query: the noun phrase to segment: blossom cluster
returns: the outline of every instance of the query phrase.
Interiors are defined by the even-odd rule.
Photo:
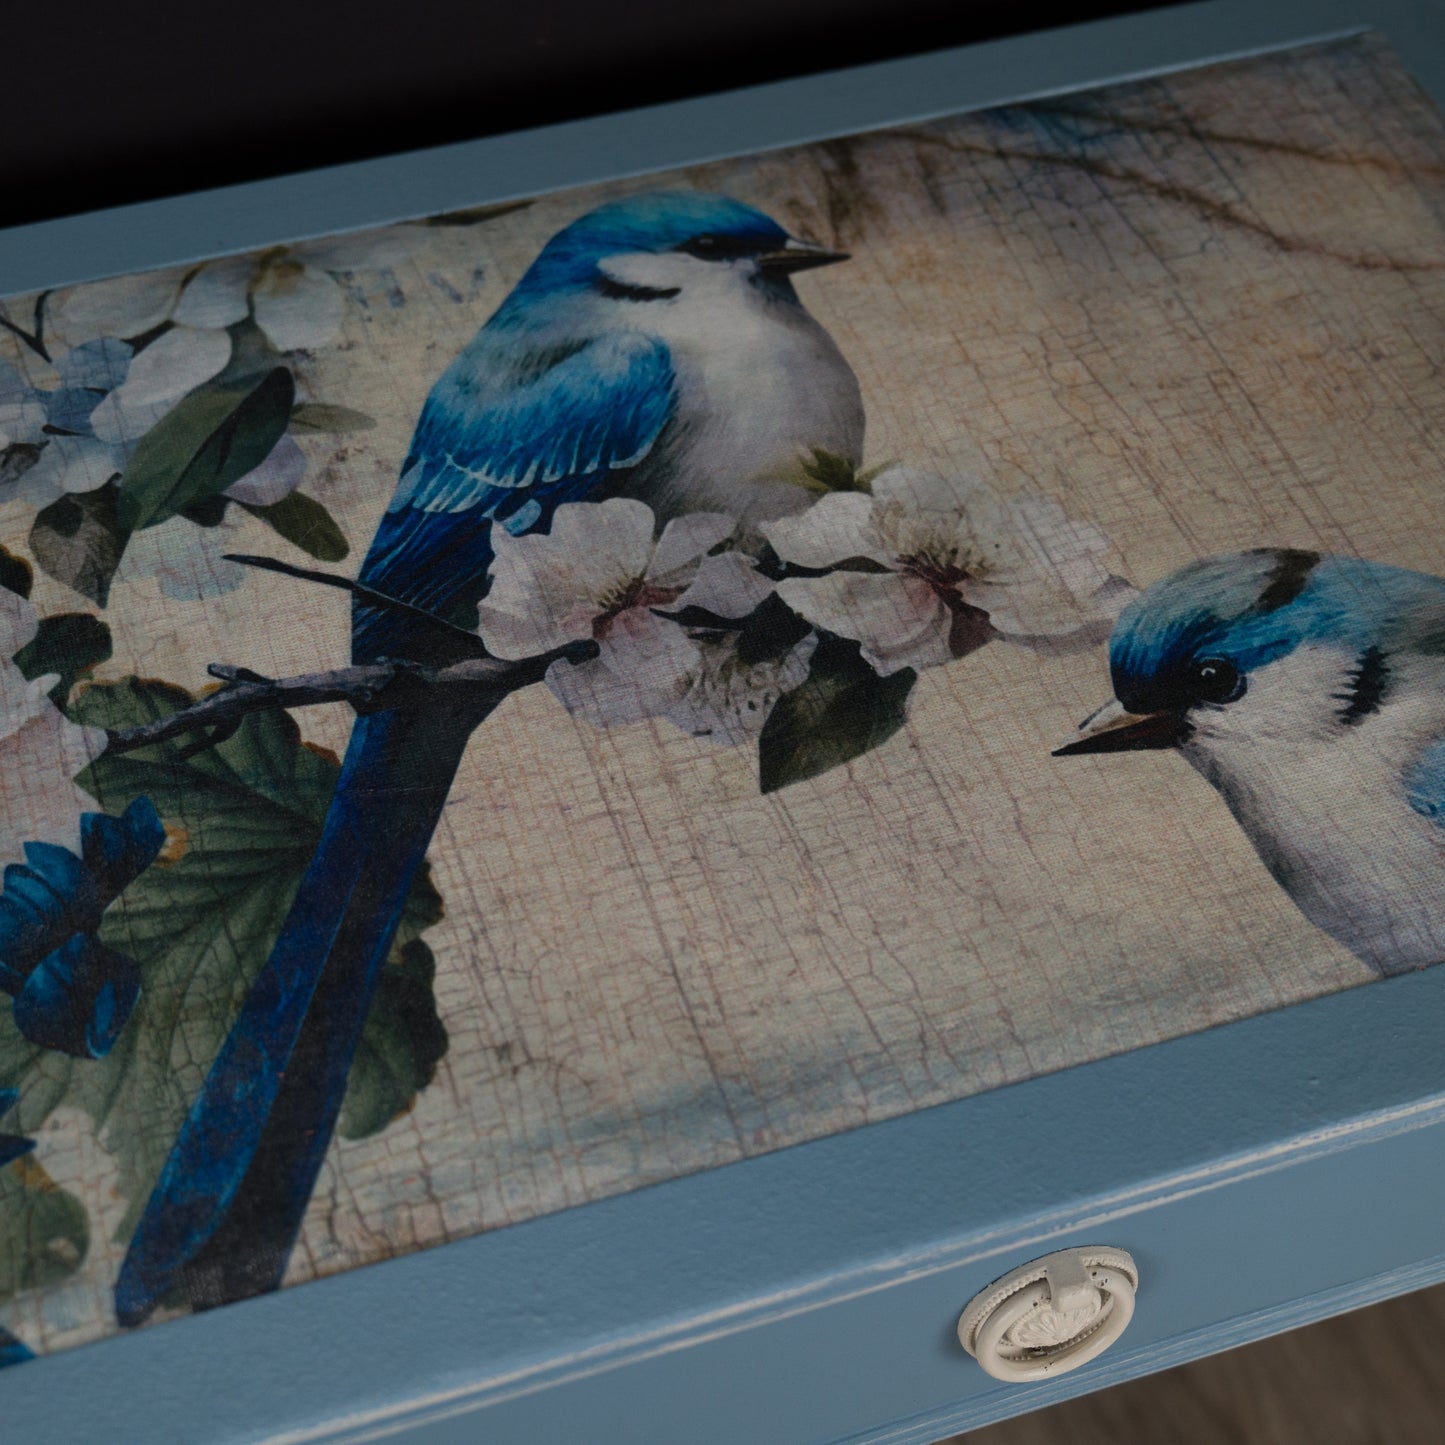
[[[387,267],[413,252],[417,228],[402,226],[357,237],[273,248],[265,252],[76,285],[44,296],[24,325],[0,311],[18,366],[0,358],[0,503],[17,499],[41,511],[68,494],[92,493],[115,480],[124,487],[128,465],[146,436],[197,394],[230,388],[239,395],[277,365],[298,376],[304,355],[337,339],[346,311],[345,279],[356,270]],[[198,532],[189,520],[172,518],[147,524],[165,532],[129,545],[122,575],[155,574],[171,596],[198,596],[235,585],[241,573],[220,560],[225,540]],[[281,431],[255,466],[219,490],[219,498],[259,509],[273,508],[296,492],[307,467],[306,453],[288,431]],[[213,421],[208,412],[184,438],[168,437],[168,448],[203,446]]]
[[[479,610],[479,631],[490,652],[516,660],[587,638],[598,643],[598,656],[580,665],[559,660],[547,671],[547,685],[570,712],[600,727],[662,717],[690,733],[732,746],[758,737],[779,700],[804,682],[821,634],[851,640],[879,678],[944,665],[994,640],[1035,645],[1094,639],[1113,622],[1124,586],[1104,566],[1110,543],[1096,527],[1068,517],[1059,503],[1042,496],[1004,498],[977,480],[895,465],[875,477],[869,490],[826,492],[805,512],[763,525],[767,547],[747,551],[731,516],[704,512],[670,520],[658,535],[653,511],[641,501],[622,498],[560,505],[546,534],[496,534],[490,589]],[[763,618],[771,645],[757,638]]]

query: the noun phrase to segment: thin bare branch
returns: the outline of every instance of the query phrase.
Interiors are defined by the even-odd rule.
[[[258,555],[225,553],[222,559],[243,565],[347,591],[366,605],[379,609],[399,612],[436,629],[464,637],[471,643],[479,646],[477,635],[415,605],[381,592],[351,578]]]
[[[225,685],[193,705],[144,725],[107,732],[107,753],[129,752],[198,731],[209,735],[194,752],[225,740],[249,713],[346,701],[359,713],[371,713],[410,705],[452,706],[462,697],[472,701],[496,699],[541,680],[550,664],[561,659],[576,663],[596,656],[597,643],[585,639],[528,659],[513,661],[478,657],[433,670],[407,661],[385,661],[281,679],[266,678],[247,669],[214,663],[208,671]]]
[[[1342,251],[1309,238],[1280,233],[1238,206],[1177,182],[1153,177],[1131,167],[1075,153],[1033,150],[973,142],[965,138],[916,128],[900,128],[886,134],[905,138],[915,144],[1005,161],[1070,167],[1097,179],[1135,187],[1155,197],[1189,207],[1206,219],[1253,234],[1283,252],[1319,256],[1362,271],[1433,272],[1445,270],[1445,259],[1428,258],[1412,260],[1379,253]]]

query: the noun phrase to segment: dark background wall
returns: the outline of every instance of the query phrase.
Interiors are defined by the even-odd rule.
[[[29,0],[0,7],[0,222],[12,224],[451,141],[1136,10],[1162,8],[1160,0],[1075,0],[1069,4],[997,0],[530,0],[199,0]]]

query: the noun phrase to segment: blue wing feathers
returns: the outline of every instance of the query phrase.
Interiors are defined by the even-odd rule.
[[[636,464],[650,447],[671,412],[673,384],[670,356],[662,343],[636,332],[619,332],[593,341],[525,385],[482,400],[475,392],[473,367],[466,355],[437,384],[427,402],[391,509],[456,512],[497,503],[506,493]]]
[[[358,720],[322,837],[285,923],[180,1132],[130,1245],[116,1288],[117,1315],[124,1324],[138,1323],[171,1289],[184,1285],[196,1307],[277,1287],[345,1093],[350,1064],[380,970],[475,719],[445,711],[393,710]]]
[[[394,501],[382,519],[361,572],[361,580],[381,592],[445,617],[482,598],[492,554],[491,529],[494,522],[515,533],[546,528],[558,505],[588,496],[604,484],[608,473],[635,465],[649,452],[673,413],[674,379],[667,347],[638,333],[622,332],[590,342],[519,388],[479,400],[475,376],[478,361],[465,353],[433,389],[420,420]],[[405,654],[413,622],[358,605],[354,615],[353,651],[357,660]]]
[[[435,708],[400,711],[359,720],[321,840],[285,924],[185,1123],[135,1232],[115,1292],[120,1321],[136,1324],[172,1289],[183,1285],[197,1308],[277,1287],[335,1123],[360,1028],[414,875],[424,855],[469,735],[485,714]],[[667,347],[639,333],[623,330],[548,353],[507,323],[488,326],[436,384],[426,404],[394,500],[378,528],[359,578],[374,590],[468,626],[465,609],[485,595],[494,523],[515,533],[547,527],[557,506],[595,494],[613,473],[635,466],[650,452],[673,415],[676,385]],[[353,656],[358,659],[427,656],[426,624],[402,612],[358,605],[353,614]]]

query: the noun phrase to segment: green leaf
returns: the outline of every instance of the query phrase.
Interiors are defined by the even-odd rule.
[[[375,428],[376,420],[366,413],[340,405],[315,402],[306,402],[295,405],[291,414],[291,427],[302,432],[345,433]]]
[[[84,1062],[36,1050],[15,1030],[9,1009],[0,1010],[0,1084],[22,1089],[11,1131],[31,1131],[59,1103],[77,1104],[91,1114],[121,1166],[121,1187],[130,1209],[123,1233],[132,1228],[202,1081],[282,923],[317,840],[340,768],[335,756],[304,744],[289,713],[251,714],[232,738],[189,759],[182,755],[190,737],[96,760],[78,781],[114,814],[142,793],[153,800],[171,836],[167,849],[104,916],[101,940],[137,961],[144,986],[135,1014],[108,1057]],[[419,991],[431,988],[406,946],[442,915],[441,902],[424,871],[415,885],[367,1025],[374,1040],[416,1035],[415,1059],[424,1061],[428,1046],[415,1028]],[[132,678],[118,683],[93,684],[77,694],[69,710],[74,721],[121,729],[159,718],[194,700],[170,684]],[[365,1102],[351,1116],[369,1126],[401,1097],[406,1071],[393,1068],[388,1105],[382,1105],[374,1071],[364,1077]],[[421,1061],[408,1076],[418,1088],[431,1071]],[[394,969],[407,976],[400,988],[392,982]],[[405,1020],[386,1017],[399,1008]]]
[[[213,528],[223,523],[230,500],[223,493],[204,498],[182,509],[179,515],[204,528]]]
[[[907,699],[917,676],[913,669],[904,669],[887,677],[879,677],[861,655],[857,644],[824,633],[812,658],[808,679],[777,702],[759,738],[760,787],[763,794],[826,772],[881,745],[898,731],[906,721]]]
[[[437,1065],[449,1046],[445,1028],[438,1016],[433,989],[435,961],[430,949],[418,938],[403,944],[397,964],[381,972],[377,995],[367,1019],[353,1064],[338,1126],[342,1137],[356,1140],[379,1132],[410,1108],[417,1094],[432,1081]]]
[[[33,569],[29,561],[0,545],[0,586],[17,594],[23,598],[29,598],[33,583]]]
[[[860,471],[852,460],[821,448],[810,448],[810,458],[801,462],[802,472],[815,485],[811,488],[821,492],[844,491],[870,492],[872,481],[892,463],[888,462]]]
[[[112,480],[94,491],[64,495],[38,513],[29,535],[30,548],[44,572],[102,607],[106,605],[111,584],[131,533],[119,520],[120,487]]]
[[[206,386],[186,397],[143,436],[133,452],[121,479],[118,518],[123,528],[137,530],[157,524],[204,499],[218,495],[264,461],[288,427],[295,388],[289,369],[278,365],[251,387]]]
[[[349,543],[324,505],[299,491],[293,491],[279,502],[264,507],[243,503],[238,504],[271,527],[282,537],[315,559],[327,562],[341,562],[349,553]]]
[[[0,1170],[0,1301],[21,1290],[47,1287],[61,1282],[81,1267],[89,1246],[89,1223],[84,1203],[58,1187],[39,1164],[27,1156]]]
[[[110,627],[91,613],[67,613],[46,617],[40,620],[35,637],[15,655],[14,662],[27,679],[58,673],[61,681],[48,693],[57,706],[64,708],[70,692],[78,681],[88,678],[93,668],[111,658],[113,649]]]

